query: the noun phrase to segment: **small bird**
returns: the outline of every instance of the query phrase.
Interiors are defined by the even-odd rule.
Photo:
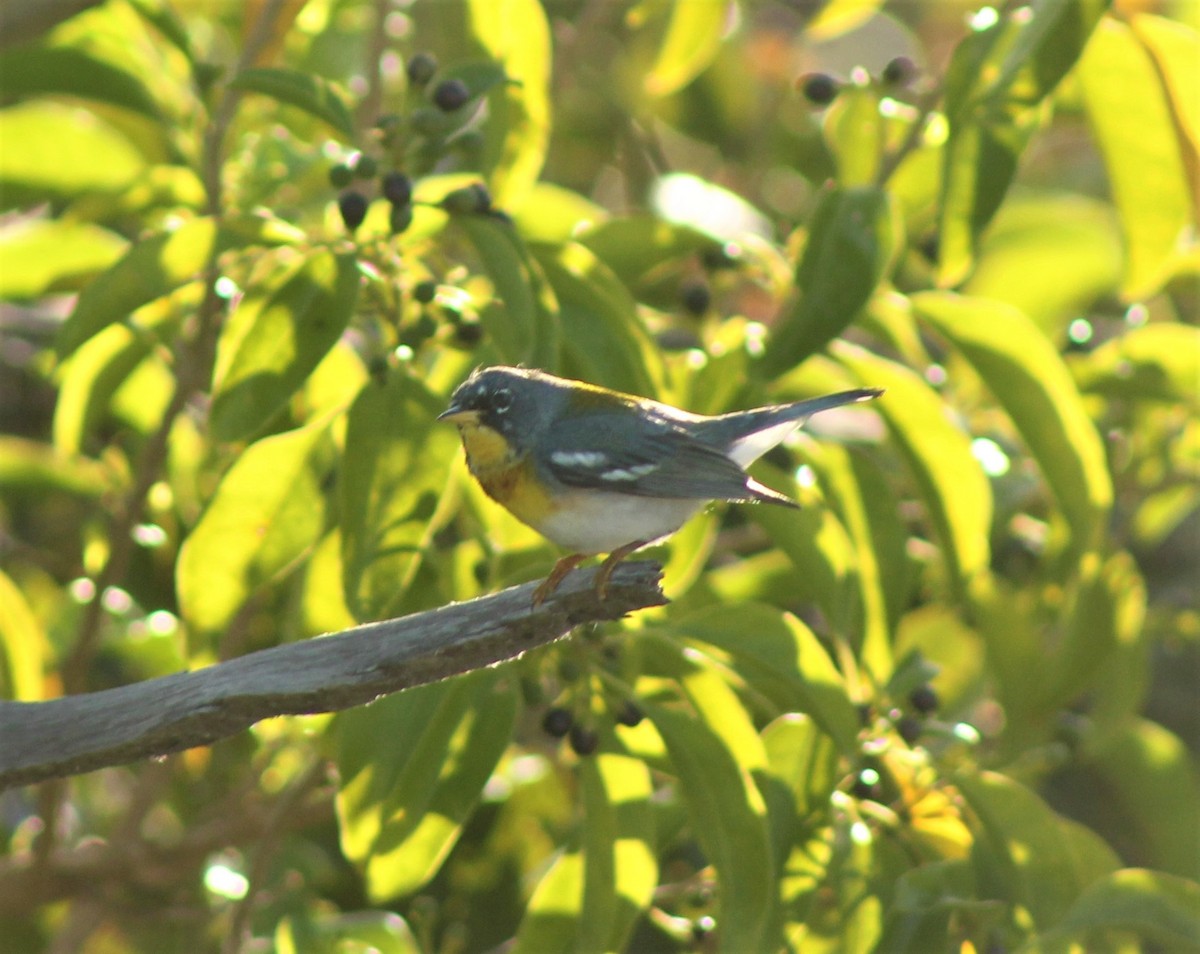
[[[793,500],[757,482],[743,469],[776,445],[815,412],[876,398],[883,390],[867,387],[803,401],[713,416],[698,415],[654,401],[531,369],[494,366],[476,370],[452,395],[450,405],[437,419],[457,424],[470,470],[487,494],[524,523],[568,551],[533,595],[534,606],[546,600],[572,568],[589,556],[608,553],[594,584],[601,599],[617,563],[633,551],[670,535],[710,500],[798,506]]]

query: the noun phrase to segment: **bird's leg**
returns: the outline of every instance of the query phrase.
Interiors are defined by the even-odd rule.
[[[634,551],[645,545],[644,541],[639,540],[622,546],[611,552],[601,565],[595,580],[595,591],[599,599],[603,600],[606,598],[608,584],[619,562]]]
[[[555,591],[567,574],[586,558],[586,554],[572,554],[558,560],[548,576],[536,589],[533,594],[532,601],[533,606],[538,606]]]

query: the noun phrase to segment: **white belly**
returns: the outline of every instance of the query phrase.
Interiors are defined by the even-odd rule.
[[[608,553],[624,545],[639,541],[648,543],[671,534],[704,505],[705,501],[689,499],[667,500],[590,490],[585,493],[570,492],[562,507],[556,511],[537,528],[539,532],[560,546],[573,552],[588,554]]]

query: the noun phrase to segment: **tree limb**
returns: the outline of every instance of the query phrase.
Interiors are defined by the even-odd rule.
[[[109,690],[39,702],[0,702],[0,789],[70,775],[204,745],[232,735],[262,719],[280,715],[331,712],[367,703],[380,696],[512,659],[533,648],[554,641],[581,623],[619,618],[632,611],[666,603],[659,586],[660,567],[647,561],[619,565],[603,601],[593,592],[594,569],[573,572],[544,604],[531,609],[532,582],[499,593],[394,620],[367,624],[334,635],[270,648],[193,672],[179,673]]]

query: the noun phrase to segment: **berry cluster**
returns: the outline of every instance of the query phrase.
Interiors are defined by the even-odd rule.
[[[843,84],[833,76],[822,72],[814,72],[801,75],[796,81],[796,87],[810,104],[816,107],[823,108],[830,105],[837,96]],[[914,62],[906,56],[897,56],[887,63],[878,77],[879,84],[885,89],[897,89],[905,87],[915,79],[919,71]]]
[[[339,191],[338,206],[345,227],[352,233],[364,222],[372,196],[365,185],[378,177],[378,194],[389,203],[389,226],[392,234],[404,233],[413,220],[413,178],[432,168],[451,146],[466,151],[478,145],[479,133],[466,128],[472,113],[467,107],[478,100],[481,91],[473,91],[463,79],[449,77],[431,86],[440,66],[435,56],[427,52],[416,52],[405,65],[410,88],[422,93],[429,105],[417,107],[406,116],[390,113],[379,118],[375,132],[383,164],[393,167],[379,175],[380,160],[361,152],[329,169],[329,181]],[[449,193],[440,204],[447,212],[495,214],[489,192],[481,182]]]
[[[343,190],[338,196],[338,207],[345,227],[353,234],[365,219],[369,205],[369,198],[360,187],[352,186],[356,182],[368,183],[378,175],[378,162],[369,156],[359,153],[348,162],[333,166],[329,172],[329,180],[332,185]],[[411,179],[403,172],[392,170],[379,177],[379,191],[390,204],[389,223],[392,234],[404,232],[412,222],[413,214],[412,200],[413,188]]]

